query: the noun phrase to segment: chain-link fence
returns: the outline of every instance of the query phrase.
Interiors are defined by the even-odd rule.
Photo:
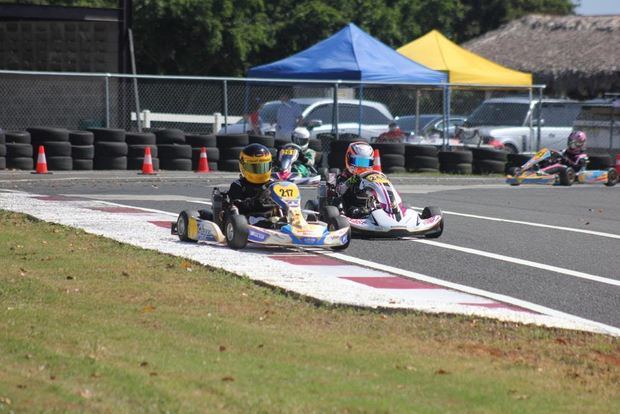
[[[4,98],[0,111],[0,127],[6,130],[20,130],[33,126],[44,126],[77,129],[92,127],[109,127],[135,131],[140,128],[178,128],[190,133],[240,133],[249,129],[248,114],[259,109],[263,123],[261,133],[275,134],[276,115],[280,97],[286,94],[300,104],[306,123],[311,126],[314,137],[320,133],[353,134],[371,140],[386,130],[390,121],[396,120],[411,142],[452,138],[460,126],[491,98],[520,96],[527,113],[532,106],[532,101],[538,99],[540,86],[529,88],[466,86],[462,85],[368,84],[356,82],[291,80],[265,80],[230,78],[195,77],[134,76],[128,75],[0,71],[0,93]],[[484,114],[492,123],[507,122],[529,127],[528,140],[537,133],[535,120],[523,116],[523,107],[506,107]]]

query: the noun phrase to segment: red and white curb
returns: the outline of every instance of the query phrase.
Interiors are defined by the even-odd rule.
[[[170,223],[176,219],[176,214],[96,200],[65,196],[43,196],[26,193],[0,190],[0,209],[24,213],[43,220],[83,229],[88,232],[140,247],[190,259],[202,264],[224,269],[236,274],[328,303],[374,308],[408,309],[436,313],[451,313],[489,317],[511,322],[528,323],[560,328],[575,329],[620,336],[620,329],[512,298],[447,282],[420,274],[373,263],[341,254],[283,249],[248,248],[242,251],[235,251],[223,246],[182,242],[170,233]]]

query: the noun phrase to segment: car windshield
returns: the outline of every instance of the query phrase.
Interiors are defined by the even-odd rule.
[[[399,126],[404,132],[408,132],[415,131],[416,116],[403,116],[396,121]],[[438,118],[441,118],[441,115],[435,115],[420,115],[419,120],[419,127],[422,131],[428,124],[432,122]]]
[[[472,113],[468,118],[466,124],[468,126],[494,125],[509,126],[523,126],[530,106],[526,103],[492,102],[485,102]]]

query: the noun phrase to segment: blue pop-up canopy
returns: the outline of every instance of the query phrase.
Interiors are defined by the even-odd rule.
[[[287,58],[268,64],[251,68],[248,72],[248,77],[255,78],[307,79],[322,80],[346,80],[359,81],[371,83],[375,82],[427,84],[439,84],[447,81],[447,74],[430,69],[407,58],[368,34],[351,22],[346,27],[330,37],[309,48]]]

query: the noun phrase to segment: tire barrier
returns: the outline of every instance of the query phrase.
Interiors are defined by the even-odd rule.
[[[383,172],[388,174],[406,171],[405,166],[405,145],[401,143],[374,143],[370,145],[374,148],[372,149],[378,150],[381,158],[381,167]]]
[[[72,170],[93,170],[95,152],[94,139],[94,133],[89,131],[69,131],[69,140],[71,144]]]
[[[94,142],[113,142],[126,143],[126,131],[121,129],[105,128],[88,128],[88,130],[94,134]]]
[[[437,147],[429,145],[405,145],[405,167],[407,171],[414,172],[438,172],[439,168],[438,151]]]
[[[26,131],[9,131],[5,133],[5,142],[10,143],[32,144],[30,133]]]
[[[94,145],[94,134],[89,131],[69,131],[69,140],[73,146],[81,146]]]
[[[210,171],[218,171],[217,165],[220,160],[220,149],[216,147],[205,147],[206,149],[208,162]],[[197,171],[202,147],[192,147],[192,170]]]
[[[217,135],[216,137],[219,153],[218,170],[222,171],[237,172],[239,171],[239,155],[244,146],[248,145],[250,142],[250,137],[246,134],[235,134],[231,135]],[[274,145],[277,145],[278,140],[274,139]],[[210,157],[208,162],[212,162]]]
[[[478,174],[504,174],[507,162],[507,153],[503,150],[499,150],[488,148],[472,148],[471,150],[473,158],[472,167],[473,173]]]
[[[154,170],[159,170],[158,148],[156,145],[156,137],[154,133],[148,132],[128,132],[126,135],[126,142],[128,146],[127,163],[127,168],[131,170],[141,170],[144,162],[145,149],[150,147],[152,163]]]
[[[156,143],[159,147],[159,145],[185,144],[186,142],[185,138],[185,134],[182,130],[178,129],[158,129],[153,131],[156,137]]]
[[[253,135],[249,135],[249,142],[250,144],[255,143],[263,145],[269,148],[271,148],[275,146],[275,138],[271,136]]]
[[[438,155],[440,171],[444,173],[459,174],[472,174],[472,166],[473,156],[470,151],[439,151]]]
[[[216,135],[216,145],[219,149],[230,147],[243,147],[249,144],[249,136],[246,134],[232,134],[230,135]]]
[[[189,144],[193,148],[200,148],[202,147],[213,148],[217,147],[217,140],[215,135],[207,135],[191,134],[187,134],[186,137],[186,144]]]
[[[95,155],[93,165],[94,169],[99,170],[127,170],[127,164],[128,144],[125,142],[126,134],[125,130],[101,128],[93,128],[88,130],[94,133],[94,139]]]
[[[177,129],[160,129],[154,131],[158,152],[159,165],[161,169],[166,170],[191,171],[192,167],[192,147],[186,143],[186,137],[184,131]]]

